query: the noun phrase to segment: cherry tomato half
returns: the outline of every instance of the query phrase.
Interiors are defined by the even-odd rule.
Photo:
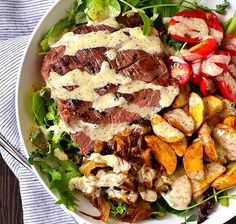
[[[208,34],[209,30],[207,25],[205,21],[206,20],[206,16],[204,11],[199,9],[196,10],[184,11],[178,13],[173,17],[171,19],[169,23],[168,33],[172,36],[172,38],[176,39],[180,41],[191,43],[195,43],[199,42],[205,38]]]
[[[172,77],[173,78],[177,79],[179,84],[180,85],[182,86],[183,85],[190,79],[191,71],[189,64],[179,57],[175,56],[171,56],[168,58],[170,69],[170,73]]]

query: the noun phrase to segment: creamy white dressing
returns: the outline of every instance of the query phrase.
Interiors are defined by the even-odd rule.
[[[153,28],[151,35],[145,36],[143,34],[142,27],[137,27],[133,28],[124,28],[119,30],[112,33],[106,30],[99,31],[95,32],[91,32],[86,34],[76,34],[72,32],[69,32],[63,35],[61,39],[51,47],[56,47],[62,45],[66,46],[65,55],[75,55],[78,50],[80,50],[100,47],[104,47],[116,49],[117,51],[126,50],[142,50],[148,53],[156,53],[154,52],[162,53],[162,44],[159,37],[157,32],[155,32]]]
[[[57,97],[63,99],[77,99],[92,102],[95,109],[99,111],[103,111],[108,108],[116,107],[117,106],[121,106],[128,111],[138,113],[141,117],[146,118],[151,118],[158,112],[163,108],[170,106],[173,101],[175,97],[179,92],[179,89],[173,86],[169,86],[165,87],[151,83],[147,83],[143,81],[139,80],[132,80],[131,78],[120,75],[122,74],[117,74],[115,70],[110,68],[108,62],[103,62],[102,67],[100,72],[95,75],[89,75],[85,70],[84,72],[78,69],[73,70],[61,76],[55,72],[50,72],[50,75],[48,79],[47,84],[52,90],[52,96]],[[160,91],[160,107],[141,107],[136,104],[130,104],[122,97],[117,98],[114,94],[110,93],[101,96],[94,90],[110,84],[108,83],[119,85],[118,92],[131,94],[139,91],[143,89],[151,89],[156,91]],[[69,86],[72,85],[77,85],[78,87],[71,91],[67,90],[64,86]]]
[[[176,23],[175,24],[170,26],[168,31],[172,34],[175,34],[183,37],[187,34],[192,38],[198,38],[201,40],[206,36],[208,35],[208,27],[206,23],[203,19],[199,18],[191,18],[180,16],[174,16],[173,19],[178,22]]]
[[[127,179],[127,176],[121,173],[117,174],[117,173],[110,172],[108,173],[103,170],[99,170],[96,176],[91,175],[87,176],[79,177],[72,178],[69,182],[69,186],[70,190],[77,189],[81,190],[82,192],[87,194],[91,194],[96,188],[107,187],[111,188],[118,187]]]
[[[147,189],[146,191],[141,191],[140,194],[143,200],[150,202],[155,202],[157,199],[157,193],[155,191]]]
[[[213,36],[216,40],[217,44],[220,45],[223,38],[223,32],[220,31],[213,28],[209,28],[209,32],[211,36]]]
[[[105,55],[109,58],[107,59],[114,60],[115,59],[117,55],[117,51],[115,49],[111,49],[107,51],[106,50]]]
[[[113,168],[113,172],[115,173],[126,172],[131,168],[131,166],[127,161],[123,160],[120,158],[112,154],[113,155],[104,155],[104,156],[98,153],[92,153],[88,159],[88,160],[93,161],[97,163],[104,163]]]
[[[187,208],[191,201],[192,197],[192,189],[191,184],[186,174],[175,179],[171,189],[172,190],[167,193],[161,193],[162,196],[171,207],[177,210],[183,210]]]
[[[110,188],[106,190],[106,191],[110,198],[115,199],[121,199],[122,201],[135,203],[137,201],[138,197],[138,193],[137,193],[133,191],[129,191],[122,189],[121,190],[113,189]]]
[[[62,150],[58,148],[57,147],[54,151],[54,155],[60,160],[63,161],[67,161],[68,159],[68,155]]]

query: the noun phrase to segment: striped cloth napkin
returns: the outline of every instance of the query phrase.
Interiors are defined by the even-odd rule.
[[[17,129],[15,113],[15,97],[17,76],[22,55],[25,47],[29,39],[29,35],[33,30],[39,20],[49,7],[53,4],[54,0],[0,0],[0,133],[17,149],[19,149],[22,154],[24,154],[21,146]],[[26,224],[75,224],[75,221],[58,206],[54,204],[54,200],[43,187],[36,177],[26,169],[20,165],[0,147],[0,152],[2,156],[19,180],[22,201],[24,222]],[[18,223],[16,219],[14,223]]]

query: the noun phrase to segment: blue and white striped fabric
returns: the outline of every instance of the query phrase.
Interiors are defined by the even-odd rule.
[[[20,150],[20,142],[17,129],[15,113],[15,102],[16,82],[19,66],[24,49],[29,39],[29,35],[41,17],[53,3],[53,0],[0,0],[0,133],[16,148]],[[0,147],[0,152],[2,156],[19,180],[24,216],[24,224],[75,224],[75,221],[61,209],[58,205],[54,205],[54,201],[48,193],[33,174],[20,165],[13,159]],[[14,223],[18,223],[16,219]]]

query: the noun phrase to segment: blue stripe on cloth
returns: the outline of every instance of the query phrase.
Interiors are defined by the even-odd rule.
[[[24,48],[26,45],[29,38],[28,36],[24,37],[20,37],[5,41],[0,41],[0,58],[2,58],[0,65],[0,81],[1,85],[0,92],[0,100],[1,104],[0,111],[0,131],[14,147],[18,149],[21,148],[17,129],[15,113],[15,95],[17,74]],[[54,205],[54,200],[43,187],[36,177],[27,170],[21,166],[14,160],[1,148],[0,149],[2,156],[12,170],[19,179],[24,216],[24,224],[42,224],[46,223],[55,224],[69,223],[71,224],[75,223],[72,218],[63,211],[58,205]],[[22,149],[20,153],[23,153]]]
[[[26,35],[30,34],[37,23],[41,17],[52,4],[55,1],[51,0],[0,0],[0,39],[4,40],[18,36]]]
[[[30,34],[41,17],[53,2],[53,0],[0,0],[0,67],[0,133],[16,148],[23,154],[22,145],[21,147],[17,129],[15,111],[15,102],[16,80],[23,51],[30,36],[22,36]],[[75,224],[75,221],[67,214],[62,210],[60,206],[54,204],[54,200],[43,187],[34,175],[23,167],[22,167],[0,147],[0,152],[2,156],[19,180],[24,216],[24,224]],[[18,223],[16,219],[14,223]]]

